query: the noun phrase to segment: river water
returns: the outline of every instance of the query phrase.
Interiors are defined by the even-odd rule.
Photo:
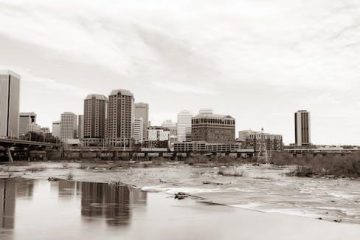
[[[227,177],[218,175],[219,168],[203,167],[193,167],[178,164],[153,167],[121,167],[108,169],[103,167],[84,168],[81,164],[68,164],[40,163],[25,167],[12,166],[6,169],[8,174],[22,178],[0,180],[0,240],[45,239],[151,239],[312,239],[359,239],[360,233],[360,181],[345,179],[318,179],[289,177],[284,174],[292,169],[264,165],[260,166],[242,165],[235,170],[242,172],[242,177]],[[49,176],[66,178],[70,173],[75,181],[64,181],[50,182],[46,180]],[[174,200],[174,193],[182,191],[194,196],[181,201]],[[29,171],[24,168],[45,168],[41,171]]]

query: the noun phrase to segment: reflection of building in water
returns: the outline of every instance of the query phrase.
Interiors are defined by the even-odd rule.
[[[15,181],[9,180],[0,180],[0,228],[10,229],[14,228],[14,220],[15,208],[16,192]]]
[[[131,193],[130,194],[129,199],[130,204],[139,205],[145,205],[147,200],[147,193],[143,191],[137,190],[133,190],[129,192]]]
[[[82,216],[87,217],[91,220],[91,218],[98,217],[105,218],[108,225],[116,226],[123,225],[128,225],[131,213],[130,204],[133,200],[130,200],[130,196],[138,202],[144,202],[146,199],[146,193],[140,194],[133,194],[134,190],[129,189],[129,187],[125,186],[121,186],[102,183],[81,183],[81,187],[82,197],[81,203],[82,207],[81,212]]]
[[[75,196],[76,190],[76,186],[77,186],[76,182],[72,181],[59,181],[58,184],[58,190],[59,198],[70,198]]]
[[[34,181],[32,180],[26,180],[16,184],[16,197],[19,198],[32,198],[34,189]]]
[[[91,217],[100,217],[103,215],[102,212],[102,208],[101,203],[102,205],[103,192],[102,185],[104,184],[96,183],[84,183],[86,182],[80,184],[82,194],[81,199],[81,214],[82,216]]]
[[[128,187],[111,185],[106,185],[104,193],[104,202],[106,206],[104,210],[108,225],[114,225],[112,226],[124,225],[128,224],[130,217],[130,211],[129,200],[130,192]]]

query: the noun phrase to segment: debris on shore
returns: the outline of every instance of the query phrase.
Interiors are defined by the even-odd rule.
[[[175,194],[175,199],[182,200],[186,198],[190,197],[190,195],[186,193],[182,192],[179,192]]]
[[[201,182],[205,185],[216,185],[221,186],[219,185],[224,185],[224,183],[215,182],[207,181],[206,181]]]
[[[62,181],[62,179],[54,177],[50,177],[49,176],[48,181],[53,182]]]

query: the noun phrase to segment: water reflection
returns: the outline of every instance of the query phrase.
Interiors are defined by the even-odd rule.
[[[131,205],[140,204],[144,204],[146,201],[146,193],[142,191],[130,188],[131,187],[114,184],[98,183],[88,182],[81,182],[76,185],[81,194],[81,214],[84,218],[85,221],[93,221],[95,217],[105,219],[107,224],[111,226],[127,225],[130,221],[131,215]]]
[[[16,192],[15,181],[11,180],[0,180],[0,227],[6,229],[10,229],[14,228],[15,203],[16,199]]]
[[[80,183],[81,193],[81,213],[83,217],[89,217],[85,219],[88,221],[92,221],[97,218],[105,218],[108,225],[128,225],[130,218],[130,191],[128,187],[124,186],[111,185],[102,183],[92,183]]]
[[[77,182],[67,181],[51,182],[36,180],[25,180],[3,179],[0,182],[0,228],[5,229],[14,229],[16,217],[15,212],[16,201],[20,200],[24,203],[36,205],[36,201],[33,199],[33,195],[42,195],[42,201],[53,201],[57,198],[59,204],[65,204],[72,201],[79,204],[80,208],[73,209],[81,213],[81,218],[84,224],[99,221],[104,221],[109,226],[126,226],[130,224],[132,208],[146,203],[146,193],[129,187],[116,184],[97,183],[87,182]],[[47,188],[51,192],[46,192]]]
[[[60,182],[56,182],[52,183],[55,185],[53,187],[57,190],[58,194],[59,199],[66,200],[64,199],[69,199],[79,195],[78,192],[78,190],[77,183],[72,181],[58,181]],[[57,189],[56,188],[57,186]]]

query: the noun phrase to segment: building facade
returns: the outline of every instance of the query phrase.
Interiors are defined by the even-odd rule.
[[[107,106],[108,100],[106,96],[97,94],[88,95],[84,101],[84,108],[83,131],[83,136],[82,140],[85,145],[97,145],[103,143],[106,133],[106,118]]]
[[[133,132],[135,143],[142,143],[144,140],[144,126],[143,119],[141,118],[135,118],[134,123]]]
[[[28,124],[27,127],[26,132],[25,134],[29,132],[42,133],[42,127],[35,122]]]
[[[185,110],[178,113],[177,118],[177,141],[179,142],[183,142],[191,140],[192,139],[188,139],[191,138],[192,124],[192,115],[189,111]]]
[[[161,126],[162,127],[170,130],[170,134],[174,136],[178,135],[177,134],[177,124],[173,122],[171,121],[173,120],[167,120],[163,122]]]
[[[84,138],[84,115],[78,115],[78,125],[77,134],[77,138],[81,140],[82,139]]]
[[[222,115],[214,114],[208,110],[205,112],[201,112],[196,116],[192,118],[192,141],[204,141],[208,143],[235,143],[235,119],[228,115]]]
[[[134,98],[133,94],[127,90],[120,89],[112,91],[109,97],[108,109],[107,130],[107,140],[110,145],[115,146],[126,146],[130,147],[131,143],[133,139],[133,129],[135,117],[135,113]]]
[[[174,143],[174,151],[177,152],[182,153],[186,152],[205,153],[229,153],[233,152],[233,153],[237,152],[242,149],[242,148],[241,144],[237,143],[208,143],[204,141],[201,141],[197,142],[178,142]]]
[[[61,121],[56,121],[52,123],[52,135],[57,138],[60,139],[61,139]]]
[[[77,138],[77,115],[73,113],[69,112],[63,112],[65,113],[61,114],[61,128],[60,132],[61,137],[61,141],[65,143],[68,143],[72,141]]]
[[[265,146],[267,151],[280,151],[284,148],[282,135],[276,134],[274,134],[264,133],[260,131],[245,130],[243,131],[239,131],[239,135],[238,142],[240,142],[241,143],[243,148],[248,149],[253,149],[256,151],[260,149],[261,149],[261,145]]]
[[[169,139],[170,134],[170,130],[166,128],[155,126],[153,126],[148,128],[148,140],[151,141],[168,141]]]
[[[307,146],[311,145],[311,127],[310,120],[311,120],[310,116],[310,112],[309,112],[305,110],[301,110],[297,112],[296,112],[294,117],[295,129],[295,145],[300,146]]]
[[[174,143],[177,142],[177,124],[173,122],[171,121],[173,120],[167,120],[163,122],[161,126],[164,128],[169,129],[170,131],[169,142],[169,146],[173,151]]]
[[[31,124],[36,123],[36,119],[37,117],[36,113],[32,112],[27,112],[29,113],[20,113],[19,118],[19,136],[24,136],[28,131],[28,126]]]
[[[15,138],[19,138],[19,115],[20,93],[20,79],[21,77],[17,74],[13,72],[9,71],[1,71],[0,74],[0,137]]]
[[[140,119],[141,118],[143,122],[143,128],[142,126],[143,132],[143,140],[146,140],[147,138],[147,130],[149,126],[149,105],[146,103],[135,103],[135,117],[136,119]]]

